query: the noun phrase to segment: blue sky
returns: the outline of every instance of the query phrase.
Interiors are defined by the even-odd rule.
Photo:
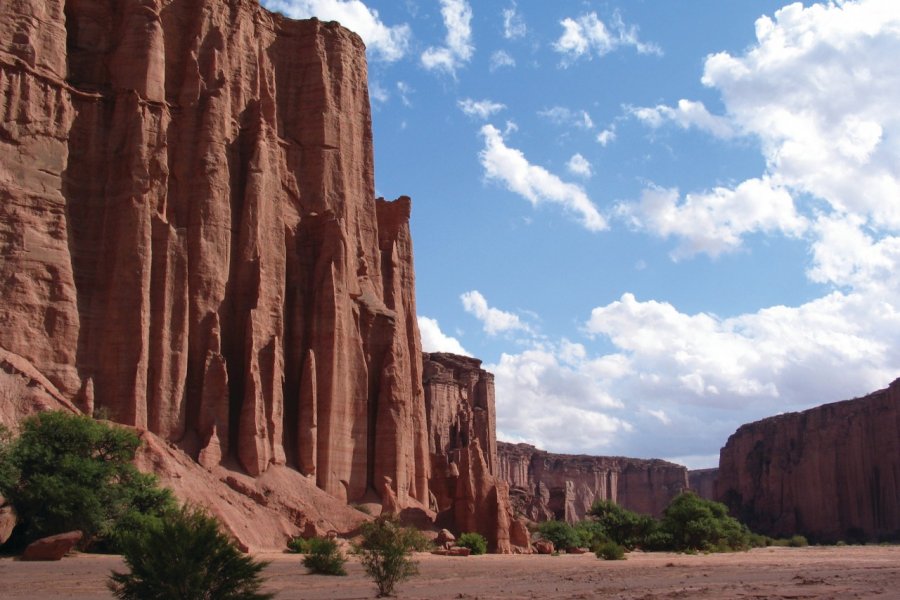
[[[397,0],[264,0],[262,4],[291,16],[337,20],[360,34],[367,43],[374,126],[377,192],[385,197],[412,196],[419,319],[425,349],[464,352],[480,358],[496,376],[499,438],[533,443],[551,451],[667,458],[694,467],[716,466],[718,450],[741,423],[875,391],[900,376],[900,69],[900,1],[868,0],[822,3],[689,1]]]

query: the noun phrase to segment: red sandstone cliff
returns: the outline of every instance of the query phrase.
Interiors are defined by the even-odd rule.
[[[479,532],[487,538],[491,550],[496,552],[527,551],[530,545],[526,528],[514,518],[510,505],[508,484],[497,477],[498,471],[494,385],[493,375],[482,369],[480,360],[446,353],[424,354],[424,373],[423,382],[427,408],[429,449],[433,476],[431,483],[434,507],[438,514],[438,522],[459,532]]]
[[[887,388],[862,398],[829,404],[798,413],[788,413],[742,426],[730,437],[721,452],[717,486],[718,499],[726,503],[735,515],[755,531],[775,536],[802,534],[821,541],[900,539],[900,379]]]
[[[629,510],[658,517],[673,498],[688,488],[687,471],[685,467],[664,461],[616,457],[552,454],[529,445],[498,442],[500,477],[510,484],[514,505],[531,520],[540,521],[555,519],[574,523],[583,519],[594,502],[598,500],[611,500]]]
[[[718,476],[718,468],[709,468],[707,469],[688,470],[688,476],[689,486],[691,490],[704,499],[712,500],[716,500],[716,483]]]
[[[378,498],[388,477],[399,504],[428,503],[429,459],[407,198],[392,203],[374,199],[372,139],[364,46],[358,36],[334,23],[289,20],[262,10],[254,0],[3,0],[0,7],[0,346],[3,356],[1,417],[13,422],[29,410],[73,405],[148,432],[226,480],[222,465],[261,479],[270,469],[284,487],[316,485],[340,503]],[[24,381],[37,382],[41,397],[21,398]],[[302,527],[304,517],[285,524]]]

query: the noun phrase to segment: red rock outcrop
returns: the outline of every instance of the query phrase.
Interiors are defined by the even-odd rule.
[[[294,21],[269,13],[250,0],[3,0],[0,7],[0,359],[1,418],[13,423],[30,411],[55,408],[105,413],[111,420],[149,431],[209,469],[236,468],[262,481],[269,471],[303,473],[296,485],[313,483],[341,503],[379,498],[388,479],[399,506],[428,504],[430,470],[407,197],[390,203],[374,199],[372,139],[365,50],[360,37],[332,22]]]
[[[828,404],[798,413],[787,413],[742,426],[730,437],[721,452],[717,488],[718,499],[728,505],[733,514],[757,532],[775,536],[801,534],[818,541],[862,541],[882,539],[900,540],[900,382],[899,378],[888,387],[862,398]]]
[[[72,531],[39,539],[28,545],[21,556],[21,560],[26,561],[56,561],[60,560],[74,548],[83,538],[83,531]]]
[[[704,499],[712,500],[716,500],[716,482],[718,475],[718,468],[709,468],[707,469],[688,470],[688,476],[689,486],[691,490]]]
[[[495,405],[493,375],[482,369],[480,360],[446,353],[424,354],[424,371],[423,382],[427,409],[429,449],[432,471],[433,508],[438,512],[438,521],[459,533],[478,532],[485,536],[491,551],[503,553],[526,550],[529,546],[527,532],[513,524],[515,520],[510,507],[508,485],[497,477],[497,451]],[[515,549],[509,538],[511,526],[515,533]]]
[[[688,488],[687,468],[658,459],[650,460],[616,457],[552,454],[529,445],[498,442],[500,477],[510,485],[513,503],[517,511],[534,521],[558,519],[573,523],[583,519],[596,500],[611,500],[629,510],[658,517],[673,498]]]

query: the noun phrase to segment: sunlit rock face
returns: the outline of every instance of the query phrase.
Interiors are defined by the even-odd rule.
[[[802,412],[785,414],[744,425],[730,437],[721,452],[716,491],[718,499],[726,503],[734,514],[756,531],[774,536],[805,535],[816,541],[849,541],[900,540],[900,379],[887,388],[858,399],[828,404]]]

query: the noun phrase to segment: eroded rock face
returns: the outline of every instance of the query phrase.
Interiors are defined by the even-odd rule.
[[[3,418],[13,422],[29,411],[61,407],[91,413],[97,409],[115,421],[149,431],[212,470],[225,463],[259,478],[276,466],[300,473],[342,503],[379,495],[387,477],[400,506],[428,502],[429,461],[407,197],[391,203],[374,199],[372,140],[364,45],[358,36],[332,22],[293,21],[270,13],[248,0],[6,0],[0,6],[0,347]],[[16,392],[36,382],[27,399]]]
[[[515,520],[510,507],[508,485],[497,477],[497,451],[495,405],[493,375],[482,369],[480,360],[446,353],[424,354],[424,371],[423,382],[427,407],[429,452],[432,471],[433,508],[439,513],[438,520],[457,532],[478,532],[486,537],[491,551],[505,553],[514,551],[510,538],[510,528]],[[523,537],[521,528],[515,528],[517,546],[528,549],[527,530]]]
[[[673,498],[688,488],[687,469],[683,466],[656,459],[650,460],[616,457],[552,454],[529,445],[498,442],[498,453],[501,479],[509,483],[514,507],[532,521],[563,520],[572,523],[583,520],[596,500],[611,500],[629,510],[658,517]]]
[[[718,499],[726,503],[735,515],[755,531],[774,536],[805,535],[811,539],[825,541],[858,541],[900,538],[900,379],[886,388],[862,398],[829,404],[798,413],[788,413],[742,426],[730,437],[721,452],[717,488]]]
[[[718,475],[718,468],[710,468],[704,469],[689,470],[688,473],[689,486],[691,490],[704,499],[712,500],[716,500],[716,482]]]

